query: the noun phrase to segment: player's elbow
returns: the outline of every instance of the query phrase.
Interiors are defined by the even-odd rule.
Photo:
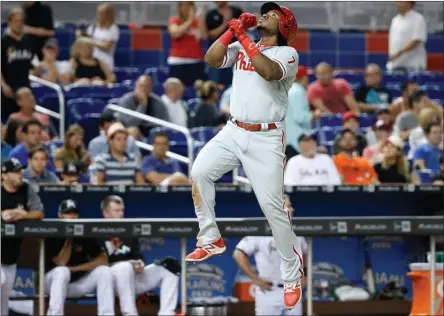
[[[222,66],[223,59],[222,57],[222,61],[211,54],[210,50],[208,50],[204,57],[204,61],[210,66],[216,68],[218,68]]]

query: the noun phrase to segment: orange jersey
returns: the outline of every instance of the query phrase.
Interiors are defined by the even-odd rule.
[[[333,160],[339,173],[343,178],[344,184],[355,185],[366,185],[373,184],[376,179],[377,181],[377,175],[374,169],[367,159],[357,156],[350,158],[340,153],[334,156]]]

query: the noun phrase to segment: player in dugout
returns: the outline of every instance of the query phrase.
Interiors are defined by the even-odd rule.
[[[45,246],[45,267],[46,271],[45,280],[45,290],[50,297],[47,315],[64,315],[64,308],[66,297],[75,298],[80,298],[85,295],[94,293],[97,297],[97,301],[98,315],[115,315],[114,310],[114,305],[115,301],[113,287],[111,270],[108,266],[108,259],[106,254],[95,239],[87,238],[54,238],[46,239]],[[63,220],[69,220],[78,219],[80,211],[77,202],[71,199],[61,201],[58,211],[58,217]]]
[[[180,263],[175,259],[171,257],[164,258],[163,260],[145,266],[144,257],[140,250],[139,242],[137,238],[119,238],[115,237],[101,241],[109,259],[109,263],[113,273],[115,291],[119,298],[121,311],[122,315],[138,315],[136,304],[136,296],[147,292],[157,287],[160,287],[160,308],[157,315],[176,315],[175,311],[178,299],[178,293],[179,277],[181,269]],[[101,203],[101,207],[104,218],[110,220],[117,220],[121,221],[124,217],[125,208],[123,199],[119,196],[115,195],[111,195],[104,198]]]

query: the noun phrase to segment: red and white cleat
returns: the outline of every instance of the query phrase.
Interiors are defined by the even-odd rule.
[[[224,242],[222,238],[218,238],[220,239],[214,243],[200,247],[196,248],[193,252],[186,256],[185,261],[188,262],[198,262],[203,261],[213,256],[223,254],[226,250],[226,248]]]
[[[301,298],[301,286],[300,282],[296,283],[284,283],[284,304],[286,308],[291,309],[295,307],[297,305]]]

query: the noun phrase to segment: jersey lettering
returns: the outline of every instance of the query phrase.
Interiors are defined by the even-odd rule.
[[[253,72],[255,71],[254,67],[252,65],[250,58],[240,51],[237,56],[235,70],[240,70],[244,71]]]

